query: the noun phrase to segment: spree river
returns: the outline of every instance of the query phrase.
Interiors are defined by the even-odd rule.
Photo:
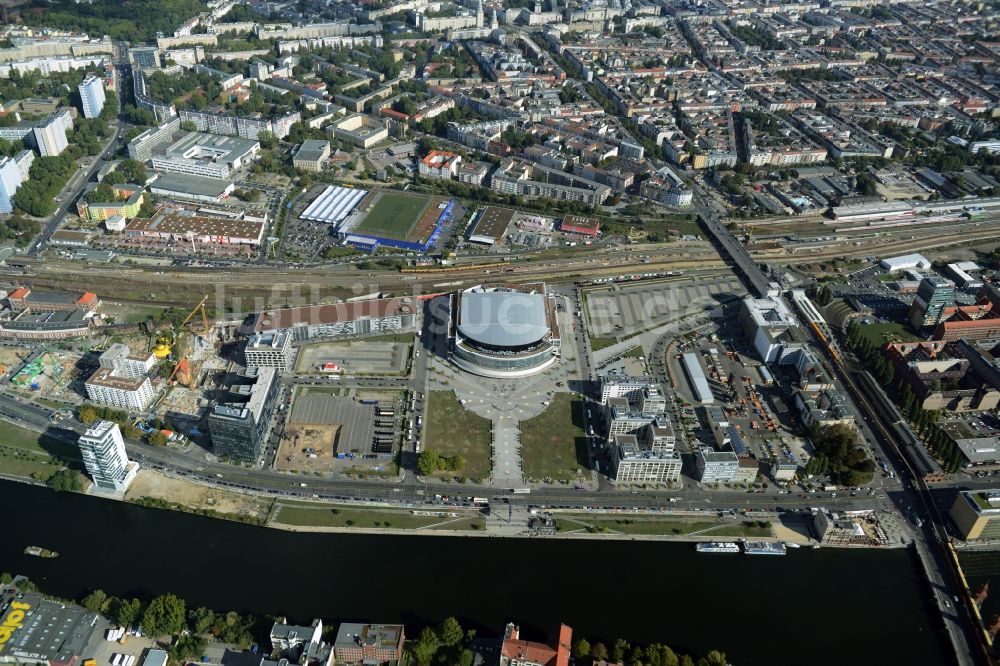
[[[146,597],[171,591],[194,605],[261,614],[282,614],[302,623],[318,616],[328,623],[350,620],[408,623],[413,634],[418,626],[454,615],[484,635],[498,635],[506,621],[517,621],[528,638],[543,638],[562,622],[573,626],[576,635],[611,641],[621,636],[635,643],[664,642],[681,651],[703,654],[713,647],[725,651],[734,664],[953,663],[934,616],[914,556],[907,551],[790,550],[786,557],[698,554],[690,544],[641,541],[592,541],[290,533],[70,494],[9,482],[0,482],[4,526],[0,535],[0,570],[26,574],[52,595],[79,599],[88,589],[101,588],[110,594]],[[28,544],[60,551],[59,559],[47,560],[22,554]]]

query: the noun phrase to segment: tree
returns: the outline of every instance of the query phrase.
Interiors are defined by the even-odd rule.
[[[442,645],[449,647],[454,646],[461,642],[464,636],[464,632],[459,622],[453,617],[447,617],[441,624],[438,630],[438,636]]]
[[[435,451],[430,449],[426,449],[418,455],[417,466],[421,474],[426,475],[433,474],[438,468],[439,454]]]
[[[624,662],[626,654],[631,647],[629,642],[624,639],[617,639],[611,651],[611,660],[619,664]]]
[[[50,475],[46,481],[47,486],[58,492],[79,492],[84,487],[79,473],[73,470],[63,468]]]
[[[274,148],[277,144],[277,140],[273,132],[265,130],[258,133],[257,139],[260,144],[262,149],[268,150]]]
[[[81,601],[81,605],[85,608],[91,611],[102,614],[106,612],[110,604],[111,600],[103,590],[99,589],[95,589],[87,595]]]
[[[142,607],[140,600],[133,598],[129,600],[117,598],[113,614],[119,624],[126,627],[131,626],[139,619]]]
[[[412,648],[412,653],[414,658],[420,666],[429,666],[440,645],[439,638],[433,629],[429,627],[424,627],[421,631],[417,639]]]
[[[185,601],[171,594],[165,594],[154,598],[144,612],[142,624],[150,636],[156,636],[179,633],[184,626],[185,620]]]
[[[203,653],[207,642],[205,638],[196,634],[187,634],[179,637],[176,642],[169,650],[170,655],[174,661],[183,663],[189,660],[200,657]]]
[[[598,642],[591,646],[590,655],[594,660],[603,661],[608,658],[608,650],[604,643]]]
[[[149,435],[148,440],[149,444],[156,446],[165,446],[168,441],[167,437],[164,433],[159,431],[155,431]]]
[[[591,644],[584,638],[575,640],[572,646],[572,654],[578,660],[591,655]]]

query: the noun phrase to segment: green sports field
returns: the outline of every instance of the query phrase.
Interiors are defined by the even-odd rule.
[[[358,233],[364,233],[395,240],[406,240],[415,225],[429,206],[431,198],[427,196],[392,192],[383,192],[372,209],[355,229]]]

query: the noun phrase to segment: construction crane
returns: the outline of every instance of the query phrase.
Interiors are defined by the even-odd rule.
[[[200,335],[205,336],[212,330],[206,313],[205,304],[208,298],[208,294],[201,299],[201,300],[191,311],[182,322],[178,328],[183,329],[191,320],[200,311],[203,329]]]

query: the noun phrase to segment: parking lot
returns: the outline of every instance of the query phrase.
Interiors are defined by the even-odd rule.
[[[300,348],[295,368],[295,374],[302,375],[329,374],[320,370],[324,363],[334,363],[338,365],[341,373],[352,375],[400,375],[404,374],[412,345],[406,343],[353,341],[351,342],[324,342],[304,345]]]
[[[744,294],[746,290],[735,276],[697,280],[640,282],[634,285],[624,284],[585,291],[586,312],[590,335],[597,337],[620,337],[635,334],[647,329],[708,308],[713,309],[726,300]]]

